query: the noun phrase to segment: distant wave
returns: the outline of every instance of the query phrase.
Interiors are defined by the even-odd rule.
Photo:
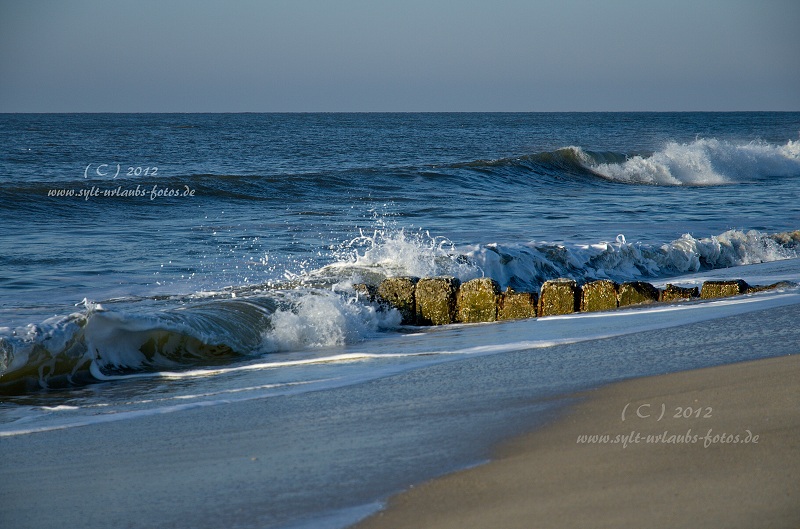
[[[515,170],[557,176],[599,177],[609,181],[628,184],[667,186],[709,186],[751,181],[769,177],[800,177],[800,141],[789,141],[782,146],[763,142],[738,143],[715,139],[698,139],[690,143],[669,142],[660,150],[648,154],[590,151],[578,146],[571,146],[551,151],[522,156],[457,164],[452,167],[503,175]]]
[[[685,143],[670,142],[653,153],[595,151],[579,146],[570,146],[550,151],[497,159],[403,167],[394,165],[339,169],[333,168],[319,172],[268,172],[261,174],[191,174],[144,178],[39,180],[11,181],[0,187],[0,200],[8,210],[27,210],[71,214],[79,207],[112,207],[185,201],[180,198],[161,198],[154,200],[150,193],[153,189],[169,189],[181,193],[190,189],[195,200],[227,200],[281,202],[287,196],[319,198],[327,195],[337,200],[344,196],[369,196],[375,192],[401,201],[412,195],[440,192],[443,186],[452,186],[466,193],[477,190],[492,194],[513,193],[536,186],[542,189],[602,185],[608,182],[633,185],[674,186],[716,186],[758,181],[769,178],[800,177],[800,141],[789,141],[784,144],[757,142],[739,143],[711,138]],[[84,196],[89,190],[95,193],[90,197]]]
[[[640,155],[631,156],[624,161],[611,162],[599,159],[576,148],[576,152],[587,168],[607,179],[621,183],[677,186],[684,185],[703,186],[752,181],[768,177],[787,177],[800,176],[800,142],[789,141],[784,145],[775,145],[764,142],[753,142],[741,144],[713,139],[699,139],[684,145],[672,141],[662,149],[648,156]]]

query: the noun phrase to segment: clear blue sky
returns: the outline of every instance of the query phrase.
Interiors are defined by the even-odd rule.
[[[429,111],[800,110],[800,0],[493,0],[489,1],[409,0],[396,1],[318,0],[209,1],[205,0],[122,0],[22,1],[0,0],[0,112],[27,112]]]

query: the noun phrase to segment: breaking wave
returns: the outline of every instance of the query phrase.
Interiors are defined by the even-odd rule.
[[[648,156],[635,155],[622,162],[611,162],[600,161],[578,150],[588,168],[602,177],[621,183],[676,186],[685,185],[700,186],[719,185],[750,181],[772,177],[787,177],[800,175],[800,141],[790,141],[783,145],[775,145],[764,142],[753,142],[740,144],[714,139],[699,139],[691,143],[685,144],[670,142],[662,149]]]
[[[655,245],[628,242],[622,234],[615,241],[584,245],[565,245],[545,243],[514,244],[510,245],[492,244],[476,248],[468,254],[470,260],[478,266],[487,277],[491,277],[503,285],[518,289],[536,290],[546,280],[567,276],[580,282],[602,279],[625,281],[668,277],[708,270],[773,261],[797,257],[800,233],[769,235],[756,231],[731,230],[712,237],[696,238],[688,233],[669,243]]]
[[[379,311],[375,306],[359,303],[352,294],[302,288],[288,292],[274,291],[252,295],[245,299],[219,299],[194,303],[187,308],[166,308],[147,315],[140,315],[128,310],[108,310],[100,304],[85,302],[84,310],[62,317],[53,317],[37,325],[32,324],[16,329],[0,328],[0,394],[22,394],[42,388],[68,387],[114,376],[224,364],[244,357],[299,349],[337,346],[365,339],[378,332],[399,325],[399,315],[395,312]]]
[[[357,237],[338,248],[335,262],[300,276],[287,276],[285,283],[198,294],[178,299],[152,299],[112,308],[85,300],[80,311],[16,329],[0,328],[0,394],[23,394],[43,388],[58,388],[138,374],[227,364],[242,358],[295,350],[340,346],[365,340],[401,325],[398,312],[359,298],[352,285],[362,282],[377,285],[383,278],[401,275],[427,276],[452,275],[464,281],[485,275],[518,290],[537,290],[543,281],[566,276],[582,282],[604,278],[620,281],[674,276],[699,271],[792,258],[800,256],[800,231],[770,235],[755,231],[732,230],[712,237],[698,238],[688,234],[660,246],[629,242],[621,235],[611,242],[565,245],[542,242],[519,244],[492,243],[461,249],[446,239],[422,231],[410,232],[385,228]]]
[[[624,153],[591,151],[578,146],[570,146],[552,151],[517,157],[486,161],[482,160],[453,166],[460,168],[501,175],[521,171],[550,175],[570,175],[574,177],[598,177],[609,181],[628,184],[667,186],[712,186],[745,182],[774,177],[800,177],[800,141],[789,141],[781,146],[761,141],[757,142],[739,143],[713,139],[698,139],[690,143],[669,142],[660,150],[650,153]]]
[[[373,234],[356,239],[344,246],[351,251],[335,263],[313,272],[312,276],[327,277],[330,282],[339,280],[337,287],[345,289],[359,282],[376,284],[386,277],[405,275],[421,277],[441,275],[450,275],[465,281],[479,277],[492,277],[504,288],[508,286],[521,290],[537,290],[544,281],[565,276],[580,281],[607,279],[627,281],[674,276],[708,270],[794,258],[800,256],[800,231],[769,235],[755,230],[746,231],[732,230],[711,237],[695,237],[687,233],[675,240],[661,244],[647,244],[627,241],[624,235],[619,235],[614,241],[570,245],[536,241],[525,243],[490,243],[460,249],[446,239],[432,237],[425,232],[376,230]]]

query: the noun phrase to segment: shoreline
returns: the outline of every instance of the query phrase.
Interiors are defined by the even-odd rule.
[[[358,529],[424,527],[433,529],[502,527],[506,529],[536,527],[781,527],[794,528],[800,524],[800,406],[800,355],[790,355],[628,380],[576,394],[581,401],[549,425],[501,444],[490,463],[434,479],[392,497],[385,509],[351,527]]]
[[[532,349],[528,348],[439,362],[344,386],[240,400],[199,401],[194,405],[167,413],[144,406],[136,417],[0,438],[0,448],[7,456],[0,468],[1,519],[17,527],[58,528],[69,526],[104,529],[110,526],[215,529],[224,526],[283,529],[342,528],[376,511],[387,498],[410,487],[491,459],[497,446],[512,447],[517,436],[533,431],[546,431],[570,410],[571,399],[599,394],[588,389],[619,381],[765,357],[777,358],[798,353],[796,324],[800,311],[796,296],[784,296],[762,305],[720,303],[713,318],[685,323],[697,317],[692,309],[671,326],[644,330],[648,321],[633,320],[638,332]],[[424,335],[425,343],[451,347],[476,346],[476,334],[485,335],[488,344],[517,343],[534,334],[541,339],[567,331],[575,324],[572,317],[462,328]],[[597,331],[631,323],[637,311],[619,312],[611,316],[591,316]],[[238,373],[237,385],[217,387],[217,391],[237,390],[267,382],[258,371],[255,380]],[[146,381],[135,380],[114,387],[134,395],[157,388]],[[614,403],[604,428],[623,434],[618,417],[624,403]],[[708,404],[725,418],[722,399],[710,399]],[[74,410],[53,410],[54,418],[67,421]],[[113,415],[102,409],[87,416],[97,419]],[[565,443],[563,438],[551,447],[555,458]],[[663,446],[681,455],[686,447]],[[746,424],[757,434],[764,435],[759,425]],[[40,509],[41,498],[47,498],[48,509]],[[769,385],[755,380],[748,388]],[[515,527],[507,523],[484,526]],[[586,449],[610,448],[585,445]]]

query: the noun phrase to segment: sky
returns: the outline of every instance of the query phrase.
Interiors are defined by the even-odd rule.
[[[493,0],[489,1],[453,0],[227,0],[60,0],[0,0],[0,112],[174,112],[501,111],[675,111],[800,110],[800,0]]]

